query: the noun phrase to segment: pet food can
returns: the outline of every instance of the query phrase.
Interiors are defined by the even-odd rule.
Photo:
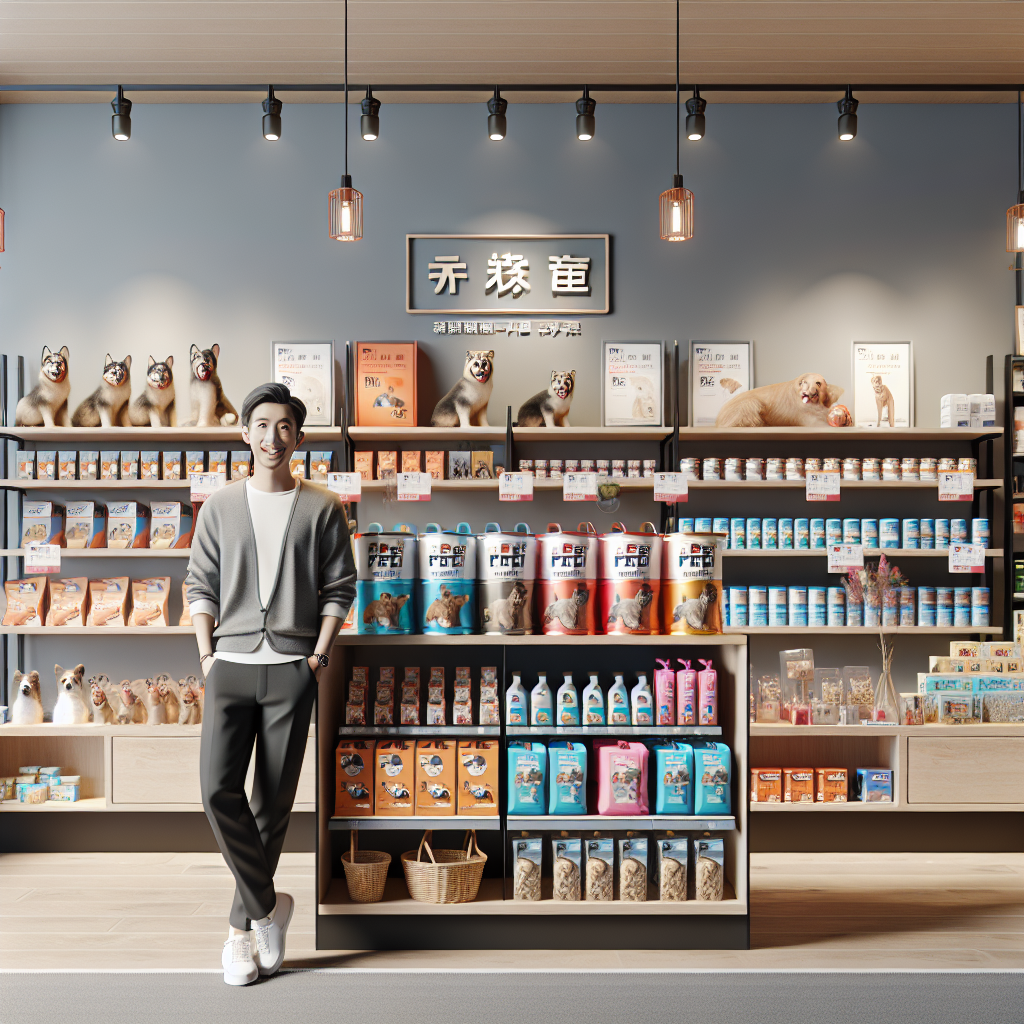
[[[357,572],[356,593],[352,611],[352,620],[355,632],[361,634],[412,634],[415,630],[414,598],[417,566],[417,536],[408,528],[385,532],[379,523],[369,523],[365,532],[355,534],[352,543]]]
[[[838,518],[830,518],[825,521],[825,546],[829,547],[843,543],[843,521]]]
[[[565,473],[574,473],[580,471],[580,460],[576,459],[566,459],[564,462],[564,469]]]
[[[808,586],[807,591],[807,625],[815,627],[823,627],[827,625],[827,588],[820,586]]]
[[[825,549],[825,522],[823,518],[812,518],[809,522],[809,545],[810,549]]]
[[[596,459],[596,471],[599,476],[608,477],[610,474],[610,460]],[[684,462],[688,460],[681,460]]]
[[[857,458],[844,458],[842,462],[842,468],[841,473],[843,479],[856,480],[861,479],[861,460]]]
[[[794,519],[794,545],[796,549],[805,550],[810,548],[809,531],[809,520],[805,518]]]
[[[808,623],[808,589],[804,586],[792,586],[787,588],[788,625],[796,627],[806,627]]]
[[[986,627],[990,625],[990,589],[985,587],[974,587],[971,591],[971,627]]]
[[[520,459],[518,463],[519,467],[519,472],[532,474],[534,469],[534,461],[531,459]]]
[[[656,460],[643,460],[642,467],[643,477],[646,478],[653,477],[656,471],[656,466],[657,464]]]
[[[706,458],[702,460],[702,478],[705,480],[718,480],[722,479],[722,460],[717,458]]]
[[[902,520],[902,547],[905,549],[919,549],[920,545],[920,525],[918,519],[908,519]]]
[[[761,545],[761,534],[762,522],[760,518],[746,518],[746,537],[748,549],[760,549]]]
[[[950,519],[950,541],[964,543],[967,541],[968,533],[968,524],[966,519]]]
[[[773,627],[784,627],[788,625],[788,618],[787,614],[788,604],[787,588],[783,586],[769,586],[768,591],[768,626]]]
[[[896,627],[899,623],[899,606],[900,598],[898,590],[892,590],[886,593],[884,603],[882,609],[882,625]]]
[[[663,556],[661,573],[663,618],[668,634],[710,634],[723,632],[722,585],[722,554],[725,538],[718,534],[685,534],[678,533],[664,535],[662,548]]]
[[[477,583],[480,629],[483,634],[522,635],[533,633],[534,586],[537,558],[537,541],[526,523],[518,523],[512,532],[502,531],[498,523],[487,523],[483,534],[477,535],[476,542],[477,562]]]
[[[724,479],[728,481],[742,481],[744,478],[744,460],[739,458],[727,458],[724,463]]]
[[[611,474],[612,478],[624,478],[626,474],[626,460],[616,459],[611,460]]]
[[[937,480],[937,459],[933,458],[921,458],[919,472],[921,481],[933,481]]]
[[[767,590],[766,586],[752,585],[748,588],[748,618],[750,627],[767,627],[768,623]]]
[[[738,586],[728,588],[729,600],[729,625],[735,627],[745,627],[749,625],[748,610],[748,587]]]
[[[935,547],[938,549],[946,549],[949,547],[950,535],[950,520],[946,518],[937,518],[935,521]]]
[[[713,521],[711,517],[698,517],[694,520],[695,526],[695,532],[700,533],[708,533],[713,532]]]
[[[827,587],[827,626],[846,626],[846,608],[845,591],[842,586]]]
[[[722,618],[725,625],[731,625],[731,617],[729,601],[729,592],[728,588],[722,587],[721,591],[722,605]]]
[[[764,518],[762,521],[761,536],[761,548],[769,550],[774,550],[778,548],[778,520],[774,518]]]
[[[804,472],[820,472],[822,469],[823,463],[821,458],[814,457],[804,459]]]
[[[841,473],[841,466],[842,460],[838,458],[824,458],[822,461],[822,471],[829,472]]]
[[[688,533],[695,532],[695,520],[692,518],[683,518],[678,520],[679,528],[679,532]]]
[[[538,535],[537,600],[541,632],[545,634],[570,635],[595,635],[597,618],[598,537],[591,523],[580,523],[578,532],[563,531],[558,523],[550,523],[547,533]]]
[[[780,518],[778,521],[778,530],[779,548],[789,550],[793,549],[794,545],[794,520],[791,518]]]
[[[898,519],[890,518],[884,518],[879,520],[879,548],[883,549],[892,548],[898,548],[900,545],[900,538],[899,533],[900,527],[900,523]]]
[[[579,470],[582,472],[596,472],[596,461],[593,459],[581,459],[579,462]]]
[[[954,618],[954,598],[953,587],[936,587],[936,625],[940,627],[952,627]]]
[[[846,625],[859,627],[865,624],[864,606],[862,602],[852,601],[847,601],[846,616]]]
[[[735,517],[730,519],[730,526],[728,544],[729,548],[735,550],[742,550],[746,548],[746,522],[745,518]]]
[[[892,457],[882,459],[881,474],[882,481],[899,481],[901,478],[900,459]]]
[[[787,458],[785,461],[785,480],[799,480],[804,479],[804,461],[800,458]]]
[[[970,587],[955,587],[954,591],[953,610],[953,626],[958,628],[970,626],[971,622],[971,610],[972,604]]]
[[[746,458],[744,467],[746,480],[759,480],[764,478],[765,464],[763,458]]]
[[[468,523],[458,523],[456,531],[443,531],[438,524],[428,523],[418,539],[419,584],[420,590],[420,625],[422,633],[469,634],[476,632],[476,600],[477,542]]]
[[[877,458],[866,458],[862,460],[862,479],[866,481],[879,481],[881,478],[881,461]]]
[[[628,532],[622,523],[614,523],[610,532],[598,536],[599,569],[600,627],[607,634],[656,634],[660,632],[660,575],[662,560],[662,539],[653,524],[644,522],[640,532]]]
[[[978,518],[971,521],[971,543],[977,545],[981,545],[988,548],[990,539],[990,530],[989,519],[985,518]]]
[[[900,465],[902,480],[920,480],[920,460],[916,458],[908,457],[902,459]]]
[[[549,461],[549,475],[551,479],[561,479],[564,472],[564,461],[562,460],[553,459]]]
[[[539,479],[545,479],[548,475],[548,461],[545,460],[538,459],[534,461],[534,468],[535,476]]]
[[[765,475],[765,479],[777,481],[785,479],[785,460],[778,458],[770,458],[766,460]]]
[[[936,610],[936,588],[928,586],[919,586],[918,591],[918,612],[917,625],[922,626],[934,627],[937,623]]]
[[[710,520],[703,518],[696,521],[701,524],[710,523],[710,526],[704,527],[703,525],[695,530],[688,531],[684,529],[680,532],[712,532],[718,534],[728,535],[729,529],[729,517],[715,517]]]
[[[860,519],[854,518],[844,518],[842,521],[842,543],[847,544],[862,544],[861,522]]]
[[[960,472],[969,472],[975,476],[977,476],[977,458],[959,458],[957,464],[957,470]]]
[[[879,546],[879,520],[872,518],[865,518],[861,520],[861,543],[867,549],[877,549]]]
[[[699,480],[699,469],[700,463],[698,459],[686,457],[688,458],[681,458],[679,464],[679,471],[685,475],[687,481]]]
[[[935,519],[920,519],[919,524],[920,548],[929,550],[935,548]]]
[[[641,478],[641,460],[635,459],[629,459],[627,462],[627,477],[635,479]]]
[[[917,595],[915,587],[910,586],[900,587],[899,602],[899,626],[915,626],[917,616],[916,601]]]
[[[938,461],[937,472],[941,473],[946,472],[952,472],[957,470],[957,459],[953,458],[940,458]]]

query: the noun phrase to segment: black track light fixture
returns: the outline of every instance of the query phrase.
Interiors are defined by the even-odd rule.
[[[282,120],[281,115],[283,104],[275,96],[272,84],[268,89],[268,96],[262,103],[264,114],[262,122],[264,138],[269,141],[276,141],[280,139],[282,131]]]
[[[686,133],[689,141],[699,141],[704,137],[706,129],[705,112],[707,102],[699,95],[699,90],[695,85],[693,97],[686,101],[685,106],[687,111],[686,124]]]
[[[506,113],[508,103],[500,95],[498,87],[496,85],[493,97],[487,101],[488,117],[488,136],[491,141],[502,141],[505,137],[507,128]]]
[[[366,96],[361,102],[361,136],[364,141],[373,141],[379,137],[379,114],[381,102],[373,96],[370,86],[367,86]]]
[[[851,87],[847,86],[846,96],[837,103],[840,116],[838,120],[838,133],[840,141],[852,141],[857,135],[857,113],[859,102],[853,98]]]
[[[595,117],[596,103],[590,96],[589,88],[585,86],[581,97],[576,102],[577,117],[576,122],[576,136],[581,141],[590,141],[596,133],[596,121]]]
[[[128,141],[131,136],[131,116],[132,102],[124,97],[122,88],[119,84],[117,91],[117,97],[110,102],[113,111],[112,120],[112,134],[114,139],[118,141]]]

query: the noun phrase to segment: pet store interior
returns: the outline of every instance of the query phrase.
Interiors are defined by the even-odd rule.
[[[677,1021],[681,1007],[734,1021],[1019,1021],[1024,993],[1024,542],[1024,211],[1024,3],[620,1],[484,2],[129,3],[11,3],[0,12],[0,583],[0,968],[10,1021],[93,1020],[226,1020],[241,1010],[333,1021],[341,1004],[368,1022],[577,1014]],[[308,414],[291,473],[331,492],[348,517],[357,572],[356,599],[322,673],[276,885],[296,899],[283,970],[243,990],[223,986],[218,965],[233,884],[202,806],[199,776],[205,681],[183,586],[201,505],[251,472],[238,412],[251,389],[273,379],[303,400]]]

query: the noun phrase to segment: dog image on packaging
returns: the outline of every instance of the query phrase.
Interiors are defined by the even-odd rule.
[[[54,544],[62,547],[66,546],[65,527],[64,523],[65,507],[57,503],[48,501],[24,501],[22,508],[21,548],[28,547],[31,543]]]
[[[416,745],[416,794],[415,813],[421,815],[454,815],[456,804],[456,766],[457,740],[419,740]]]
[[[508,815],[543,815],[545,802],[545,780],[547,765],[547,751],[544,743],[524,741],[510,742],[507,749],[508,767]]]
[[[390,740],[377,743],[374,755],[374,770],[376,814],[386,816],[412,816],[414,807],[413,795],[415,784],[415,752],[413,743],[405,740]]]
[[[486,740],[470,741],[461,740],[458,744],[457,777],[457,811],[458,815],[493,816],[498,815],[499,759],[499,742]]]
[[[84,577],[52,580],[49,583],[50,601],[46,619],[46,626],[86,626],[88,605],[88,579]]]
[[[119,627],[127,625],[128,603],[130,592],[130,581],[128,577],[93,579],[89,581],[89,605],[87,626],[102,626]]]
[[[109,505],[107,521],[107,547],[113,549],[144,548],[149,547],[150,527],[150,509],[143,504],[135,502],[122,502]]]
[[[170,577],[157,577],[135,580],[131,582],[132,605],[129,624],[133,626],[169,626],[169,607]]]
[[[695,802],[694,811],[695,815],[731,815],[731,752],[726,744],[713,741],[694,740],[692,744],[694,755]]]
[[[70,502],[66,507],[66,523],[65,527],[66,545],[69,549],[102,548],[106,546],[107,509],[104,504],[92,501]]]
[[[172,549],[189,548],[191,541],[194,521],[192,505],[181,502],[158,502],[151,505],[150,549]]]
[[[373,774],[374,750],[374,741],[343,739],[338,745],[336,752],[336,790],[335,815],[343,817],[372,816],[374,812]]]
[[[47,578],[42,576],[25,579],[5,581],[4,587],[7,605],[2,622],[3,626],[42,626],[45,621],[47,590]]]

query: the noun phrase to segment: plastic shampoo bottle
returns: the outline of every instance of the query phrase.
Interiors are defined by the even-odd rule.
[[[583,725],[588,726],[605,726],[607,722],[604,695],[600,685],[597,673],[590,673],[589,682],[583,693]]]
[[[527,695],[521,680],[521,673],[513,673],[513,679],[512,683],[506,692],[506,725],[528,725],[527,712]]]
[[[654,697],[647,679],[646,673],[638,673],[638,681],[631,691],[631,724],[635,726],[650,726],[654,724]]]
[[[571,672],[565,672],[563,682],[556,693],[557,724],[561,726],[580,726],[580,711],[577,692],[573,683]]]
[[[609,690],[608,697],[608,720],[611,725],[630,725],[629,696],[622,674],[615,674],[613,684]]]
[[[546,679],[546,673],[538,673],[538,682],[531,692],[530,699],[530,724],[536,726],[548,726],[554,724],[553,705],[552,695]]]

